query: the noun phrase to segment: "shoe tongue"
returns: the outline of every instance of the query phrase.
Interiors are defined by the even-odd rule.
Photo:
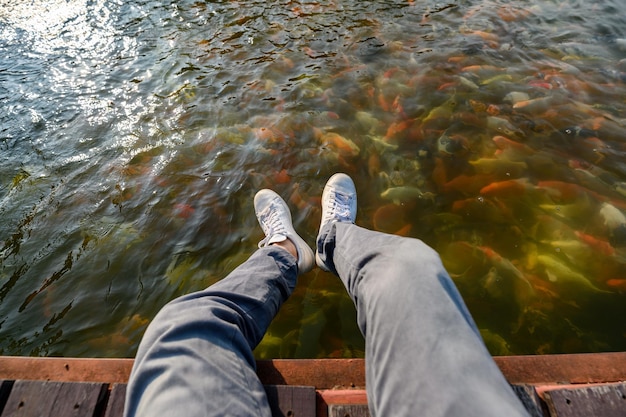
[[[280,234],[277,234],[273,236],[265,243],[268,245],[285,241],[288,238],[284,235]]]

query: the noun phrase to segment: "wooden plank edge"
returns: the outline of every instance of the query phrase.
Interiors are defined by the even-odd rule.
[[[496,363],[511,384],[532,384],[537,385],[560,384],[603,383],[626,381],[626,352],[601,353],[494,357]],[[85,382],[127,383],[134,359],[94,358],[20,357],[0,356],[0,379],[7,380],[26,379]],[[313,386],[319,389],[342,389],[361,388],[365,387],[365,364],[363,359],[279,359],[257,361],[257,372],[263,384],[274,385],[304,385]]]
[[[626,381],[624,381],[609,383],[595,383],[573,384],[560,384],[540,385],[536,386],[535,389],[539,397],[545,400],[545,395],[552,391],[561,390],[576,389],[600,386],[608,387],[619,386],[623,385]]]
[[[134,360],[130,359],[86,358],[32,357],[22,357],[0,356],[0,379],[7,380],[38,380],[72,382],[85,382],[124,383],[128,381]]]
[[[316,400],[316,417],[328,417],[329,411],[329,407],[333,405],[350,404],[367,405],[367,395],[365,389],[328,389],[324,390],[316,390],[317,397]]]
[[[606,353],[594,353],[516,356],[508,356],[494,357],[495,361],[508,381],[512,384],[533,384],[537,385],[558,384],[601,383],[617,382],[626,380],[626,352],[608,352]]]
[[[365,363],[363,359],[277,359],[275,360],[265,360],[257,362],[257,373],[264,384],[311,385],[318,389],[365,388]]]

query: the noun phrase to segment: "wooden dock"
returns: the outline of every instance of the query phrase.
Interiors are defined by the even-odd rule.
[[[132,365],[133,359],[100,359],[0,357],[0,417],[122,417],[126,386]],[[626,417],[626,352],[613,353],[495,357],[496,362],[533,417]],[[363,359],[321,359],[317,360],[281,360],[259,361],[257,373],[266,387],[274,416],[311,417],[357,417],[368,416],[364,364]]]

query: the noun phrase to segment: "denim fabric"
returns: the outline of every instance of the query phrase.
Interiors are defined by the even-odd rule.
[[[462,298],[434,250],[419,240],[380,233],[346,223],[328,224],[319,234],[317,249],[323,262],[341,278],[356,307],[358,324],[366,340],[366,386],[371,416],[528,416],[527,412],[503,376],[484,345],[479,332]]]
[[[524,416],[528,415],[486,349],[472,318],[436,252],[419,240],[400,237],[367,230],[347,222],[326,225],[318,237],[318,250],[321,258],[329,269],[339,275],[356,306],[359,326],[366,339],[366,382],[370,411],[373,416]],[[297,266],[294,258],[285,250],[271,246],[259,250],[227,277],[205,290],[184,296],[167,304],[149,326],[140,345],[127,390],[125,416],[270,416],[270,411],[262,385],[255,373],[255,363],[252,351],[262,338],[272,319],[293,290],[297,279]]]
[[[250,258],[222,280],[204,290],[183,296],[168,303],[157,315],[148,327],[140,344],[127,389],[124,416],[181,416],[185,417],[204,416],[271,416],[265,392],[255,372],[255,362],[252,351],[260,341],[283,302],[291,295],[297,280],[297,267],[295,258],[286,251],[274,245],[257,250]]]

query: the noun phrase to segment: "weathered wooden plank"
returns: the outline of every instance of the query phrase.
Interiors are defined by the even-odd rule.
[[[520,384],[514,384],[516,385],[511,385],[514,391],[523,404],[526,409],[532,417],[544,417],[544,413],[542,408],[541,401],[534,386],[530,385]]]
[[[569,389],[557,389],[544,392],[544,397],[552,417],[586,417],[591,416],[614,417],[622,417],[626,416],[626,383],[619,383]]]
[[[318,389],[330,389],[339,387],[350,388],[365,386],[365,368],[363,359],[277,359],[257,361],[257,373],[263,384],[276,385],[314,386]]]
[[[107,384],[101,383],[78,383],[21,380],[15,381],[1,417],[92,417],[96,415],[101,415],[107,393]]]
[[[8,400],[10,392],[14,383],[14,381],[7,380],[4,380],[0,381],[0,414],[1,416],[6,403]]]
[[[365,389],[352,389],[348,390],[316,390],[321,400],[327,405],[356,404],[367,404],[367,394]]]
[[[315,388],[311,386],[264,385],[273,417],[315,417],[316,411],[316,395]]]
[[[609,352],[605,353],[593,353],[516,356],[502,356],[493,358],[507,380],[514,384],[537,384],[556,383],[560,384],[620,382],[626,380],[626,352]]]
[[[122,417],[123,415],[127,384],[114,384],[111,389],[107,403],[105,417]]]
[[[329,417],[370,417],[369,409],[367,405],[333,405],[329,406]]]
[[[597,353],[493,357],[495,361],[508,381],[515,384],[612,383],[626,380],[626,352]],[[103,359],[11,357],[0,355],[0,380],[12,380],[29,379],[63,381],[83,381],[113,383],[126,383],[130,374],[134,359]],[[279,359],[273,360],[257,361],[257,372],[263,384],[307,385],[314,386],[318,389],[332,389],[337,387],[352,388],[365,386],[365,365],[363,359]]]
[[[127,383],[134,361],[133,359],[95,358],[35,357],[28,357],[0,356],[0,379],[7,380],[47,380],[63,382],[91,382],[114,383]]]

